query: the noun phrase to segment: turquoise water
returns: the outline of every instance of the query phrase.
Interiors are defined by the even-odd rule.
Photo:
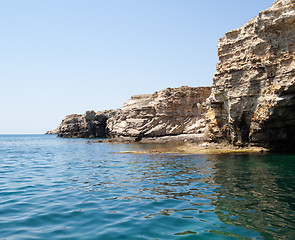
[[[122,151],[149,147],[145,145],[136,145],[93,143],[85,139],[64,139],[43,135],[0,135],[0,239],[158,239],[295,239],[295,192],[295,155],[195,155],[163,154],[146,154],[118,153]]]

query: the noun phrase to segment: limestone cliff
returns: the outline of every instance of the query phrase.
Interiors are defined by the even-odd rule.
[[[134,137],[140,140],[144,137],[155,137],[185,134],[203,133],[205,128],[205,122],[203,116],[206,109],[204,106],[205,101],[210,94],[211,87],[201,87],[197,88],[187,87],[181,87],[179,88],[168,88],[155,93],[152,95],[138,95],[133,97],[123,105],[121,111],[117,112],[115,116],[108,119],[107,122],[107,132],[109,137]]]
[[[295,49],[295,0],[277,0],[270,8],[262,12],[256,17],[240,28],[227,33],[218,43],[218,52],[219,60],[213,82],[212,93],[208,101],[210,107],[207,115],[210,137],[214,139],[221,137],[228,139],[232,143],[238,145],[250,144],[265,146],[275,150],[290,149],[295,148]]]
[[[87,111],[84,115],[74,114],[66,116],[58,128],[57,133],[59,137],[99,138],[109,137],[110,138],[122,138],[138,141],[144,138],[150,137],[179,136],[170,140],[175,141],[182,141],[186,140],[193,141],[200,139],[204,139],[204,132],[206,125],[204,114],[206,111],[205,102],[211,91],[211,87],[200,87],[196,88],[190,87],[181,87],[179,88],[168,88],[152,94],[140,95],[132,96],[131,99],[124,103],[122,108],[118,110],[112,110],[99,112]],[[160,141],[169,141],[169,139],[165,138]]]

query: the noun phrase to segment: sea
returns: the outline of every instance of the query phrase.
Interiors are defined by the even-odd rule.
[[[90,139],[65,139],[50,135],[0,135],[0,239],[99,239],[103,240],[184,239],[188,240],[257,239],[295,239],[295,155],[283,154],[237,154],[193,155],[177,153],[163,153],[135,154],[138,152],[155,147],[155,145],[141,144],[125,144],[95,143]]]

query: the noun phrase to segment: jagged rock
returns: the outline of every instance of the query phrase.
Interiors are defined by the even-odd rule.
[[[104,111],[95,113],[94,111],[86,111],[86,113],[82,115],[76,114],[69,115],[65,118],[57,129],[57,133],[59,137],[71,138],[75,137],[80,138],[103,138],[107,136],[105,131],[106,125],[106,121],[109,116],[113,114],[113,110],[108,111]]]
[[[208,100],[209,108],[207,115],[209,136],[214,139],[222,137],[227,139],[235,145],[243,145],[249,143],[268,147],[274,150],[295,149],[295,114],[295,0],[277,0],[270,8],[262,12],[256,17],[240,28],[227,33],[218,43],[218,52],[219,60],[216,73],[213,80],[212,94]]]
[[[181,87],[179,88],[168,88],[155,93],[151,95],[140,95],[134,96],[124,104],[121,110],[116,113],[117,114],[107,120],[107,135],[110,137],[132,137],[139,141],[143,138],[149,137],[172,136],[170,135],[190,134],[203,133],[205,128],[205,121],[203,117],[205,110],[204,102],[210,94],[211,87],[201,87],[197,88],[187,87]]]

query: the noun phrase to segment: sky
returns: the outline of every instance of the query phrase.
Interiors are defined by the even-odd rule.
[[[120,108],[132,95],[152,93],[169,87],[192,86],[211,86],[218,59],[217,52],[218,39],[224,36],[226,32],[240,27],[259,14],[259,12],[271,6],[274,0],[210,0],[206,1],[192,0],[44,0],[0,0],[0,134],[17,134],[44,133],[57,127],[66,115],[74,113],[83,113],[87,110],[100,110]]]

